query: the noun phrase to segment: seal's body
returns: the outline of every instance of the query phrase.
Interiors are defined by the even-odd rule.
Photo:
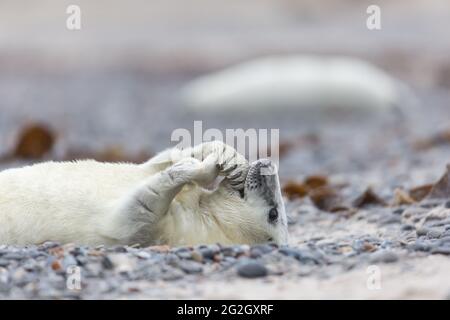
[[[265,57],[242,63],[208,75],[203,76],[188,83],[182,90],[182,98],[187,107],[202,113],[213,112],[224,114],[238,111],[241,115],[247,112],[251,117],[262,116],[271,111],[276,114],[291,111],[300,112],[303,116],[324,115],[330,112],[337,114],[341,113],[380,114],[387,113],[391,110],[399,110],[405,104],[411,104],[415,100],[410,91],[401,81],[392,77],[382,70],[367,62],[355,58],[336,56],[294,55],[282,55]]]
[[[177,245],[187,245],[203,243],[258,243],[272,240],[282,244],[287,241],[286,216],[275,167],[269,160],[260,160],[249,166],[245,158],[228,145],[218,142],[210,142],[182,151],[175,148],[162,152],[142,165],[101,163],[92,160],[73,162],[49,162],[17,169],[9,169],[0,173],[0,244],[37,244],[48,240],[93,245],[135,244],[146,245],[160,244]],[[225,177],[216,189],[210,190],[203,188],[215,180],[219,174]],[[261,176],[261,168],[271,168],[273,174]]]

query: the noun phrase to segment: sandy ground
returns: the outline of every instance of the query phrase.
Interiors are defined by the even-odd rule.
[[[286,281],[279,277],[272,277],[256,281],[250,280],[212,281],[201,282],[198,286],[193,285],[193,290],[210,299],[439,299],[448,298],[450,283],[448,272],[450,262],[447,257],[437,256],[423,258],[411,259],[404,265],[380,265],[380,289],[368,286],[369,276],[367,268],[361,268],[354,270],[325,279],[315,277],[298,279],[294,281]],[[173,291],[173,295],[181,299],[188,299],[192,298],[191,288],[185,291],[178,289]]]

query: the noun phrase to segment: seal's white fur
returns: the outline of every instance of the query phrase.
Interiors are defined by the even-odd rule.
[[[209,143],[202,149],[198,147],[188,151],[189,156],[177,149],[165,151],[142,165],[101,163],[92,160],[72,162],[48,162],[22,168],[6,170],[0,173],[0,244],[36,244],[49,240],[94,245],[132,244],[137,243],[142,245],[159,244],[177,245],[220,242],[225,243],[252,243],[264,241],[270,238],[283,243],[286,239],[285,226],[273,227],[267,224],[265,205],[257,199],[241,199],[229,185],[230,181],[224,180],[216,191],[205,190],[201,185],[210,183],[223,172],[236,174],[249,169],[245,159],[230,147],[220,143]],[[219,153],[226,154],[235,153],[234,160],[238,165],[222,163],[222,167],[218,166]]]
[[[259,110],[272,110],[277,111],[291,109],[315,111],[319,113],[337,109],[355,111],[386,111],[401,104],[402,92],[405,86],[383,71],[368,63],[359,59],[343,57],[326,57],[302,55],[288,55],[267,57],[244,63],[199,78],[187,84],[182,93],[184,100],[189,107],[203,112],[208,111],[225,112],[229,110],[236,110],[240,112]]]

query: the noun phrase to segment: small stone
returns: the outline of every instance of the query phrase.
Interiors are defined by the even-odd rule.
[[[250,257],[254,259],[258,258],[262,256],[262,252],[257,248],[252,248],[250,251]]]
[[[392,214],[390,215],[388,215],[380,219],[379,222],[382,225],[384,225],[397,223],[401,223],[401,216]]]
[[[238,275],[245,278],[253,278],[264,277],[268,275],[268,271],[266,267],[262,264],[258,262],[252,261],[248,262],[246,262],[238,266],[237,271]]]
[[[8,270],[2,267],[0,267],[0,284],[2,283],[7,284],[9,280],[9,274]]]
[[[58,271],[62,269],[62,265],[59,260],[55,260],[51,263],[51,267],[53,269],[51,270]]]
[[[418,240],[415,243],[408,245],[408,248],[414,251],[423,251],[425,252],[430,251],[431,247],[426,243],[422,241]]]
[[[429,231],[430,233],[430,229],[428,228],[422,227],[416,230],[417,236],[424,236],[428,234]]]
[[[43,257],[47,257],[47,254],[44,252],[39,251],[35,250],[37,251],[32,251],[29,253],[28,258],[36,259],[37,258]]]
[[[125,247],[121,246],[117,246],[113,248],[113,251],[117,253],[126,253],[127,251],[127,249]]]
[[[415,230],[415,226],[411,224],[406,224],[404,225],[403,225],[401,229],[403,230],[401,231],[406,231]]]
[[[207,248],[203,249],[201,249],[200,252],[202,255],[204,259],[206,259],[213,260],[214,258],[215,253],[214,250]]]
[[[303,263],[308,263],[312,262],[316,264],[320,264],[318,257],[308,250],[304,250],[288,248],[286,247],[287,248],[283,248],[279,249],[279,252],[287,256],[293,257]]]
[[[220,253],[216,253],[215,255],[214,253],[213,261],[218,263],[222,261],[222,254]]]
[[[74,266],[77,266],[78,264],[77,260],[71,255],[66,255],[63,260],[62,262],[63,268],[67,270],[67,268]]]
[[[191,259],[192,256],[190,251],[181,251],[176,253],[181,259]]]
[[[244,257],[248,257],[250,254],[250,246],[246,245],[240,245],[242,246],[235,247],[235,256],[238,258]]]
[[[423,200],[425,201],[420,204],[420,207],[427,209],[431,209],[439,206],[442,203],[434,200],[429,200],[427,201]]]
[[[183,278],[185,274],[184,273],[184,272],[178,269],[174,268],[170,268],[170,269],[164,271],[164,272],[161,276],[162,280],[169,281],[178,280]]]
[[[337,249],[337,251],[338,253],[347,255],[353,253],[354,251],[353,247],[349,245],[340,245]]]
[[[86,249],[84,248],[78,247],[76,247],[72,250],[71,251],[72,255],[76,256],[74,257],[82,256],[86,255]]]
[[[450,255],[450,247],[442,247],[444,246],[441,247],[433,248],[431,251],[432,254],[437,254]]]
[[[110,270],[114,268],[114,264],[113,263],[109,257],[105,256],[105,258],[104,256],[101,263],[103,267],[104,268],[108,270]]]
[[[444,219],[430,223],[429,226],[432,227],[443,227],[447,225],[450,225],[450,218],[445,218],[447,219]]]
[[[5,259],[0,259],[0,267],[7,267],[10,263],[10,261]]]
[[[379,251],[372,254],[370,258],[370,261],[373,263],[392,263],[398,261],[399,258],[398,255],[391,251],[383,250],[384,251]]]
[[[179,254],[178,253],[188,252],[192,251],[187,247],[181,247],[176,249],[175,248],[175,253]]]
[[[190,274],[201,273],[203,270],[202,266],[198,263],[193,261],[185,260],[181,260],[178,265],[180,269],[184,271],[185,273]]]
[[[391,241],[389,240],[385,240],[381,243],[380,247],[381,245],[381,248],[386,249],[392,248],[394,245],[395,244]]]
[[[441,237],[438,242],[440,246],[449,246],[450,248],[450,236],[446,235],[445,236],[441,236]]]
[[[159,246],[154,246],[148,247],[148,249],[161,253],[166,253],[170,251],[170,246],[166,245],[161,245]]]
[[[150,258],[151,256],[151,254],[145,251],[138,251],[136,254],[136,255],[138,258],[146,260]]]
[[[51,248],[58,247],[59,245],[59,244],[54,242],[48,241],[40,245],[41,248],[46,250]]]
[[[195,262],[203,263],[203,257],[201,253],[199,251],[195,250],[191,253],[191,256],[192,260],[197,261]]]
[[[450,200],[445,203],[445,208],[449,208],[450,210]]]
[[[428,239],[435,239],[440,238],[443,233],[443,231],[437,229],[433,229],[429,231],[426,235]]]
[[[399,215],[403,215],[401,214],[403,213],[405,209],[403,208],[399,208],[395,210],[394,209],[393,214]]]
[[[104,256],[104,252],[103,251],[95,250],[90,250],[88,253],[89,256],[100,257]]]
[[[296,249],[288,248],[281,248],[280,250],[279,248],[279,253],[280,253],[287,256],[296,258],[299,257],[299,253]]]
[[[27,281],[27,276],[28,272],[21,268],[14,271],[11,276],[11,279],[15,284],[20,285],[24,285]]]
[[[403,211],[402,216],[403,218],[408,219],[419,216],[421,216],[427,212],[427,210],[423,208],[417,207],[409,207]]]
[[[287,217],[287,221],[288,225],[293,225],[297,223],[298,222],[298,218],[296,215],[295,217],[292,215],[288,215]]]
[[[11,260],[21,260],[27,257],[23,254],[14,252],[10,252],[5,254],[1,257],[4,259]]]
[[[226,247],[222,248],[222,251],[221,251],[224,256],[229,257],[234,257],[236,254],[236,249],[235,251],[233,247]]]
[[[368,242],[365,242],[362,247],[362,250],[366,252],[372,252],[377,250],[376,246],[375,246],[372,244]]]
[[[253,248],[257,248],[258,249],[263,253],[261,254],[266,254],[271,253],[275,249],[274,247],[270,245],[260,244],[261,245],[257,245],[253,246]]]
[[[26,271],[31,272],[36,271],[34,270],[38,268],[38,265],[35,260],[31,259],[30,259],[26,261],[22,266]]]

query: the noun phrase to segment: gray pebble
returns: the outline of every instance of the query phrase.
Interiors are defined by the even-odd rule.
[[[116,246],[118,247],[114,247],[113,250],[114,252],[119,253],[125,253],[127,252],[127,248],[126,248],[122,246]]]
[[[443,227],[447,225],[450,225],[450,220],[449,218],[445,218],[447,219],[444,219],[432,222],[427,225],[432,228],[433,227]]]
[[[10,261],[5,259],[0,258],[0,267],[7,267],[10,263]]]
[[[41,246],[40,244],[40,248],[46,250],[60,246],[59,245],[59,244],[55,242],[47,241],[48,242],[44,242]]]
[[[221,253],[226,257],[232,257],[236,255],[236,250],[232,247],[224,247],[223,249],[222,247]]]
[[[311,263],[320,264],[321,262],[318,256],[309,250],[295,249],[285,247],[287,248],[283,248],[279,249],[279,252],[284,255],[292,257],[298,260],[303,263]]]
[[[21,260],[26,258],[26,256],[24,254],[15,252],[11,252],[3,255],[2,258],[8,260]]]
[[[292,215],[288,215],[287,217],[287,221],[288,225],[293,225],[297,223],[298,222],[298,218],[296,215],[295,217]]]
[[[392,214],[384,217],[379,220],[379,223],[382,225],[393,224],[397,223],[401,223],[401,216]]]
[[[394,245],[395,244],[391,241],[389,240],[385,240],[381,243],[380,247],[381,245],[381,248],[386,249],[392,248]]]
[[[198,263],[193,261],[182,260],[178,262],[178,267],[186,273],[188,274],[192,274],[201,273],[203,270],[202,266]]]
[[[404,231],[406,231],[415,230],[415,226],[411,224],[407,224],[403,225],[401,229]]]
[[[420,207],[427,209],[431,209],[436,207],[440,205],[441,205],[441,203],[440,201],[430,200],[423,200],[421,204],[420,203]]]
[[[182,259],[191,259],[192,255],[190,251],[181,251],[176,253],[178,257],[180,257]]]
[[[203,257],[199,251],[195,250],[193,250],[191,255],[191,259],[197,262],[198,262],[202,263],[203,261]]]
[[[422,241],[418,240],[415,243],[408,245],[408,248],[414,251],[426,251],[424,252],[430,251],[431,247],[430,245]]]
[[[428,232],[432,231],[428,228],[422,227],[416,230],[417,236],[425,236],[429,233]]]
[[[257,248],[252,248],[250,251],[250,257],[254,259],[260,258],[262,255],[262,251]]]
[[[428,232],[426,235],[428,239],[435,239],[440,238],[443,233],[443,231],[441,230],[435,229],[433,229],[429,231]]]
[[[270,245],[260,244],[258,245],[256,245],[252,246],[252,249],[257,249],[263,254],[267,254],[273,251],[274,249],[274,247]]]
[[[76,266],[78,265],[78,261],[71,255],[66,255],[62,261],[63,267],[66,271],[67,269],[68,268],[72,266]]]
[[[373,253],[370,257],[370,262],[373,263],[392,263],[398,261],[399,258],[398,255],[391,251],[383,250]]]
[[[402,217],[406,218],[419,217],[419,218],[429,210],[419,207],[413,207],[415,206],[411,207],[410,207],[404,210],[402,214]]]
[[[450,255],[450,247],[436,247],[438,248],[433,248],[431,251],[432,254],[437,254]]]
[[[26,271],[32,272],[36,270],[39,267],[36,261],[37,260],[30,259],[26,261],[22,266]]]
[[[299,254],[298,250],[290,248],[280,248],[278,252],[284,255],[296,258],[300,255]]]
[[[207,248],[203,249],[200,249],[200,252],[205,260],[206,259],[212,260],[213,259],[215,254],[214,250]]]
[[[104,256],[101,263],[103,267],[104,268],[108,270],[113,269],[114,267],[114,265],[110,258],[109,259],[106,255],[105,258]]]
[[[183,278],[184,277],[184,273],[180,270],[179,270],[176,272],[166,273],[162,275],[162,279],[166,281],[170,281],[179,280]]]
[[[258,262],[254,261],[250,261],[240,264],[237,268],[237,274],[242,277],[247,278],[253,278],[264,277],[268,275],[268,271],[266,267],[262,264]]]

